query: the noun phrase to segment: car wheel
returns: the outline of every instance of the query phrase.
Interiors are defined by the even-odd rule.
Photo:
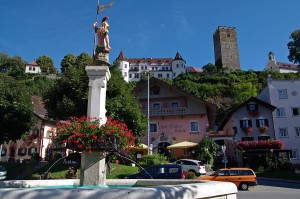
[[[196,171],[192,170],[187,171],[190,173],[193,173],[196,177]]]
[[[248,190],[249,187],[247,183],[246,182],[242,182],[239,187],[240,189],[246,191],[244,190]]]

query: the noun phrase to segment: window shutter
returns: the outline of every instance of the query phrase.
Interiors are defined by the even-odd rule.
[[[258,111],[258,104],[255,104],[255,110]]]
[[[268,119],[265,119],[265,125],[268,126],[269,126],[268,121]]]
[[[252,121],[250,120],[248,120],[249,127],[252,127]]]
[[[240,120],[240,128],[243,128],[243,120]]]

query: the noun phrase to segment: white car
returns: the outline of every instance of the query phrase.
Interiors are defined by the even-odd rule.
[[[205,175],[206,175],[206,173],[205,166],[203,166],[201,165],[201,161],[190,159],[181,159],[174,162],[174,163],[182,166],[184,172],[191,172],[195,173],[196,176]]]
[[[2,180],[6,179],[7,172],[5,168],[6,167],[4,167],[0,165],[0,180]]]

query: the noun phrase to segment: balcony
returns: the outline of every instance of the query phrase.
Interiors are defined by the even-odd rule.
[[[159,116],[176,115],[185,115],[186,113],[186,107],[177,107],[175,108],[150,108],[149,111],[150,116]],[[148,113],[148,109],[147,108],[143,108],[142,110],[145,115],[149,114]]]

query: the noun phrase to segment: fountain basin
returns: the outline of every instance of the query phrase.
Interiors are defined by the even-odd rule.
[[[65,179],[67,180],[25,180],[3,181],[0,182],[0,190],[2,198],[17,199],[41,199],[52,198],[75,199],[82,199],[86,198],[91,199],[107,199],[122,198],[133,199],[137,198],[150,199],[179,199],[203,198],[224,199],[236,199],[237,188],[233,183],[227,182],[206,181],[200,180],[162,180],[158,179],[152,180],[143,180],[129,179],[123,180],[113,179],[106,182],[108,186],[122,186],[119,188],[107,188],[75,187],[79,185],[79,180]],[[74,188],[57,188],[57,186],[65,186],[73,184]],[[33,188],[31,187],[46,186],[49,188]],[[51,188],[51,186],[55,186],[55,188]]]

